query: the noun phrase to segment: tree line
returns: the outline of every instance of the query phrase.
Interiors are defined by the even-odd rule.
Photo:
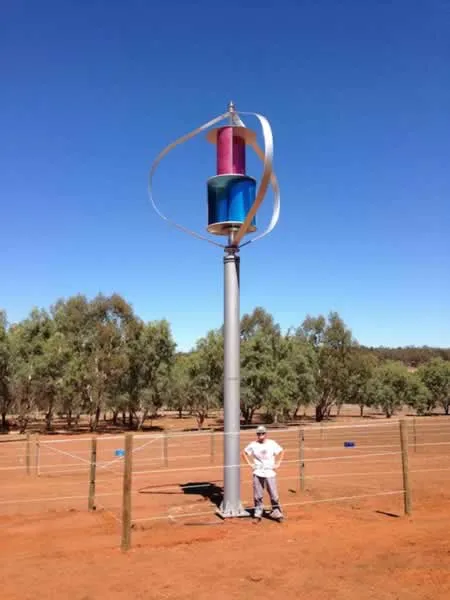
[[[100,295],[90,300],[81,295],[58,301],[48,310],[35,309],[20,323],[8,324],[6,314],[0,310],[0,401],[1,429],[6,432],[12,425],[23,433],[32,421],[43,415],[46,429],[51,432],[56,418],[64,419],[68,430],[76,428],[82,416],[88,416],[90,431],[97,431],[102,413],[111,413],[113,423],[141,430],[147,419],[155,417],[162,408],[193,414],[201,428],[209,413],[223,405],[223,329],[212,330],[199,340],[191,352],[177,352],[170,325],[166,320],[144,322],[134,312],[130,304],[118,294],[107,297]],[[293,421],[308,406],[314,406],[316,421],[328,418],[334,406],[339,411],[344,402],[359,405],[362,416],[366,407],[379,407],[388,418],[406,404],[421,415],[439,408],[449,415],[450,401],[450,349],[414,348],[369,348],[359,345],[340,316],[335,311],[326,316],[307,316],[299,326],[284,333],[268,312],[259,307],[241,318],[241,409],[243,422],[250,424],[258,411],[269,422]]]

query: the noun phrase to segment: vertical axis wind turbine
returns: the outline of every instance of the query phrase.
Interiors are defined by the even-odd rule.
[[[273,140],[271,127],[267,119],[258,113],[236,111],[234,104],[230,101],[227,111],[171,143],[157,156],[150,170],[148,190],[151,204],[158,215],[171,225],[197,238],[224,249],[224,457],[224,494],[219,513],[223,518],[247,516],[248,512],[243,508],[240,498],[240,263],[239,251],[242,247],[261,239],[273,230],[279,220],[280,198],[278,182],[273,170]],[[208,129],[207,140],[216,145],[217,174],[207,180],[208,220],[207,230],[211,235],[227,237],[227,244],[221,244],[209,237],[189,229],[166,216],[155,202],[152,190],[154,172],[161,161],[174,148]],[[256,231],[256,216],[270,184],[272,186],[274,199],[272,216],[268,226],[263,232],[242,243],[243,237]],[[258,187],[255,179],[246,174],[246,146],[251,146],[263,163],[263,173]],[[240,115],[255,116],[261,124],[264,141],[264,151],[259,147],[254,131],[246,127]],[[227,125],[209,129],[224,120],[228,121]]]

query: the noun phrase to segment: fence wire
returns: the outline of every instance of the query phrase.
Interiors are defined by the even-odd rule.
[[[285,498],[292,490],[287,484],[295,482],[295,493],[326,495],[320,498],[306,498],[297,502],[281,502],[287,508],[307,505],[403,494],[402,477],[399,420],[395,419],[388,422],[369,424],[310,425],[270,429],[268,433],[284,447],[286,454],[277,479]],[[133,524],[216,514],[212,502],[207,510],[185,512],[194,496],[200,496],[200,502],[211,500],[206,496],[202,497],[198,490],[220,489],[225,468],[247,468],[246,464],[224,466],[223,461],[223,446],[226,435],[222,432],[204,431],[191,433],[149,434],[134,434],[133,465]],[[49,510],[64,510],[75,507],[86,510],[92,461],[91,436],[52,439],[30,436],[25,439],[16,439],[0,444],[0,514],[21,513],[25,508],[37,513]],[[439,466],[447,462],[450,443],[450,419],[415,418],[408,420],[408,445],[411,476],[440,473],[443,478],[450,469]],[[99,436],[97,440],[95,491],[95,507],[113,516],[116,523],[121,523],[121,508],[124,459],[124,435]],[[253,429],[240,432],[242,446],[255,437]],[[243,486],[249,494],[251,471],[243,471]],[[303,456],[299,458],[300,431],[304,436]],[[300,492],[300,468],[306,489]],[[353,447],[345,447],[345,442],[353,442]],[[358,465],[349,470],[347,464]],[[382,489],[394,485],[396,489]]]

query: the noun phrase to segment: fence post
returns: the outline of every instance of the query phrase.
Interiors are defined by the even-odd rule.
[[[411,492],[409,479],[408,456],[408,442],[407,421],[404,419],[400,419],[400,437],[402,460],[403,482],[404,506],[405,514],[409,516],[412,512],[411,497]]]
[[[35,439],[35,472],[36,476],[40,476],[40,438],[39,434],[36,434]]]
[[[215,434],[214,429],[211,429],[210,436],[210,452],[211,464],[214,464],[215,460]]]
[[[92,511],[96,509],[95,502],[96,480],[96,473],[97,451],[97,437],[95,435],[91,439],[90,469],[89,485],[88,506],[88,510]]]
[[[299,431],[299,481],[300,491],[304,491],[305,487],[304,466],[304,430],[302,427]]]
[[[132,508],[131,499],[132,477],[132,463],[133,441],[133,433],[125,433],[125,455],[124,460],[123,483],[122,517],[122,527],[121,550],[125,551],[129,550],[131,542],[131,526]]]
[[[30,475],[31,471],[31,446],[30,433],[26,433],[26,469],[27,475]]]
[[[169,463],[168,458],[168,432],[165,430],[163,434],[163,456],[164,466],[168,468]]]

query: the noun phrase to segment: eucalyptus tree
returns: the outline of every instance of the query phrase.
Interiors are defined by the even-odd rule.
[[[206,336],[200,339],[197,343],[194,351],[186,357],[186,366],[189,379],[184,383],[185,387],[180,390],[187,395],[189,410],[195,415],[199,429],[201,429],[211,410],[219,408],[223,401],[223,337],[221,332],[217,330],[208,331]]]
[[[442,407],[447,416],[450,410],[450,362],[439,358],[434,358],[419,369],[418,374],[429,391],[429,401],[426,409],[430,411],[437,406]]]
[[[274,322],[273,316],[259,306],[251,313],[243,316],[241,322],[241,411],[245,424],[250,424],[256,412],[265,405],[275,407],[275,402],[279,408],[275,411],[278,415],[278,410],[284,402],[284,398],[280,395],[279,390],[274,388],[278,379],[277,370],[277,361],[280,357],[281,334],[279,325]]]
[[[8,428],[8,422],[7,417],[13,401],[13,397],[11,391],[11,384],[10,380],[11,376],[11,349],[8,331],[7,317],[5,312],[0,310],[0,411],[1,419],[0,430],[5,432]]]
[[[315,367],[315,413],[317,421],[321,421],[329,415],[333,405],[342,403],[345,396],[345,390],[348,374],[348,364],[351,351],[356,345],[351,332],[336,312],[331,312],[327,319],[322,315],[315,317],[307,316],[296,332],[297,336],[310,344],[316,354]]]
[[[403,406],[408,405],[421,409],[427,401],[428,391],[417,375],[408,372],[407,367],[402,363],[394,361],[386,361],[378,366],[375,370],[373,376],[369,382],[369,396],[371,401],[374,405],[378,405],[385,414],[387,418],[391,418],[397,411],[401,410]]]

